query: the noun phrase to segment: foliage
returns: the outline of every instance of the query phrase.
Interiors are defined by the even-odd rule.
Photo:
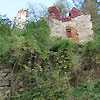
[[[57,3],[53,6],[56,6],[58,9],[60,13],[61,18],[62,17],[65,17],[67,12],[64,4],[62,3]]]
[[[6,16],[5,14],[4,16],[0,16],[0,37],[8,35],[12,34],[11,33],[11,28],[10,30],[11,22]]]
[[[90,71],[91,69],[92,74],[94,70],[97,71],[100,67],[100,37],[99,35],[95,35],[95,37],[94,41],[90,41],[81,45],[79,44],[74,43],[68,40],[65,40],[60,38],[56,38],[50,37],[50,29],[46,21],[42,18],[37,21],[28,23],[23,30],[19,30],[11,29],[10,26],[9,21],[10,20],[1,18],[0,21],[0,61],[1,61],[6,64],[11,68],[13,67],[13,71],[18,72],[15,82],[18,83],[19,81],[23,81],[22,87],[24,91],[21,92],[15,88],[13,88],[11,96],[6,99],[9,100],[74,100],[87,100],[85,99],[94,100],[99,100],[100,98],[99,93],[100,89],[99,84],[100,86],[100,81],[98,80],[97,82],[93,82],[89,80],[88,81],[78,85],[74,86],[73,87],[72,82],[78,81],[76,75],[77,74],[73,72],[73,67],[77,67],[75,65],[75,61],[80,59],[81,58],[82,60],[82,66],[80,68],[82,67],[81,71],[86,70]],[[83,57],[80,57],[76,59],[75,60],[75,55],[76,57],[78,53]],[[79,69],[78,71],[78,75],[81,73]]]
[[[73,90],[73,94],[74,100],[100,100],[100,91],[99,93],[100,89],[100,80],[99,80],[96,82],[95,83],[90,80],[89,79],[86,83],[82,83],[81,86],[78,87]]]
[[[82,8],[85,10],[91,15],[93,24],[93,29],[95,33],[99,33],[100,27],[100,23],[99,25],[100,21],[100,19],[99,15],[100,17],[99,13],[100,9],[99,5],[99,1],[97,0],[84,0],[84,3],[82,4]]]
[[[96,81],[98,82],[94,82],[90,80],[84,83],[80,83],[82,84],[74,88],[69,84],[67,83],[66,85],[66,82],[70,82],[67,80],[68,76],[67,75],[63,76],[59,76],[57,71],[51,72],[53,73],[49,72],[46,72],[45,75],[46,75],[45,77],[41,77],[43,74],[43,72],[38,74],[36,71],[37,70],[32,70],[26,69],[25,75],[24,79],[26,76],[28,79],[24,89],[25,92],[21,93],[14,91],[13,92],[13,96],[12,96],[8,99],[6,100],[30,100],[28,99],[33,100],[65,100],[69,99],[74,100],[72,99],[77,100],[87,100],[85,99],[94,100],[99,100],[100,98],[100,80]],[[28,83],[31,82],[32,80],[32,82],[33,83]],[[33,80],[34,80],[33,82],[32,79]],[[29,74],[30,73],[32,74]]]
[[[42,98],[47,100],[52,99],[65,99],[69,98],[65,96],[66,92],[65,90],[69,89],[70,85],[68,77],[69,73],[67,73],[71,68],[73,64],[73,49],[72,44],[71,42],[67,40],[63,40],[60,38],[53,40],[53,38],[50,38],[49,33],[50,35],[50,30],[48,25],[46,21],[43,19],[40,20],[36,22],[29,22],[25,27],[23,30],[11,30],[10,35],[6,35],[0,39],[2,39],[2,42],[0,42],[0,45],[5,47],[0,48],[1,51],[0,56],[3,63],[5,63],[11,67],[13,67],[15,72],[22,72],[22,75],[19,77],[24,77],[24,85],[23,83],[24,92],[22,93],[21,94],[18,90],[17,92],[15,87],[14,91],[15,90],[12,95],[9,99],[20,100],[26,100],[33,99],[33,98],[38,100],[39,98],[41,99]],[[53,59],[49,59],[53,56],[55,58]],[[54,48],[58,48],[56,52]],[[62,71],[62,74],[60,74],[60,71]],[[7,39],[6,40],[6,41],[3,40]],[[62,58],[59,57],[63,56],[62,57]],[[67,85],[66,83],[67,81]]]
[[[56,0],[56,4],[55,5],[57,4],[60,8],[61,8],[61,7],[65,9],[65,12],[63,11],[65,14],[66,10],[68,12],[72,7],[72,2],[71,2],[67,0]]]
[[[37,5],[33,3],[34,4],[30,3],[28,5],[28,18],[31,20],[36,22],[36,21],[40,20],[40,18],[48,19],[47,18],[47,13],[48,15],[47,6],[41,5],[43,4]]]
[[[11,25],[11,21],[6,17],[6,15],[2,16],[0,16],[0,57],[5,59],[5,61],[6,63],[9,55],[9,54],[11,46],[12,46],[10,38],[11,34],[11,27],[10,29]],[[5,57],[4,58],[4,56],[5,56]]]
[[[36,56],[35,53],[34,53],[36,60],[33,60],[33,58],[30,58],[26,65],[24,63],[24,67],[25,69],[22,76],[24,77],[24,82],[23,87],[25,92],[24,92],[20,94],[19,92],[15,91],[14,91],[12,96],[8,99],[13,100],[11,99],[18,100],[26,100],[31,99],[42,100],[40,99],[47,100],[57,100],[55,99],[62,100],[67,99],[69,97],[66,90],[69,90],[70,86],[70,82],[69,81],[70,77],[69,68],[70,70],[73,64],[72,61],[73,63],[72,54],[73,56],[72,50],[73,52],[72,44],[71,42],[67,40],[63,40],[60,38],[56,39],[52,39],[50,40],[52,45],[51,46],[50,50],[49,48],[49,53],[46,53],[45,51],[45,56],[47,54],[49,58],[49,61],[44,59],[42,55],[42,64],[41,62],[41,58],[38,58],[40,60],[37,60],[37,56],[38,57],[39,57],[41,53],[40,50],[36,49],[37,52],[38,50],[38,54]],[[51,57],[52,55],[54,58],[55,59],[50,59]],[[60,59],[61,55],[63,56],[63,59]],[[45,64],[43,64],[43,60],[45,60]],[[69,48],[69,50],[64,48]],[[36,46],[40,46],[42,45],[38,45]],[[54,62],[50,61],[53,60]],[[33,54],[33,52],[30,53]],[[61,71],[62,73],[62,74],[60,73]],[[45,50],[45,48],[43,49]],[[32,50],[34,50],[33,48]],[[30,28],[31,30],[31,27]],[[42,47],[41,48],[42,50]]]
[[[54,41],[53,42],[55,43],[53,43],[51,51],[52,51],[52,55],[54,58],[55,64],[57,68],[57,69],[61,70],[68,71],[68,69],[71,69],[73,64],[74,64],[74,52],[73,54],[74,49],[72,44],[73,43],[67,40],[63,40],[60,38],[59,38]]]
[[[82,50],[83,63],[85,67],[85,69],[89,69],[94,68],[96,69],[99,68],[100,60],[100,52],[99,54],[100,50],[100,42],[99,44],[100,40],[100,36],[98,35],[95,36],[95,41],[90,41],[84,44]],[[97,67],[96,68],[96,66],[97,66]]]
[[[17,93],[14,93],[15,96],[9,97],[11,98],[10,100],[14,99],[15,100],[30,100],[28,99],[33,100],[54,100],[59,99],[57,100],[61,99],[62,100],[67,99],[66,94],[67,91],[65,91],[69,88],[66,85],[66,80],[65,78],[67,77],[59,77],[58,73],[57,71],[51,72],[41,72],[41,73],[36,70],[32,69],[34,70],[27,70],[29,71],[29,75],[27,71],[25,72],[27,73],[24,78],[27,77],[28,77],[27,79],[27,83],[25,85],[25,89],[24,87],[25,92],[21,94]],[[28,83],[28,79],[30,81],[35,80],[31,83]]]
[[[39,55],[40,56],[44,58],[40,58],[44,60],[48,58],[47,56],[49,48],[50,48],[49,41],[49,35],[50,31],[48,30],[50,30],[48,26],[46,21],[42,19],[36,22],[31,22],[27,25],[25,29],[21,31],[19,30],[15,30],[10,33],[11,34],[10,36],[6,35],[3,37],[1,39],[2,43],[1,41],[0,44],[2,48],[0,48],[1,53],[0,56],[3,62],[4,61],[5,63],[5,59],[7,63],[10,63],[10,66],[13,66],[15,62],[16,63],[16,67],[19,66],[24,66],[22,65],[28,63],[29,59],[35,59],[35,57],[38,53]],[[38,61],[40,60],[39,57],[37,57]],[[4,29],[3,33],[5,31]],[[7,33],[8,35],[8,32]]]
[[[99,9],[100,11],[99,7],[99,5],[97,1],[98,0],[92,0],[94,1],[90,0],[84,0],[84,2],[82,4],[82,9],[86,10],[92,17],[96,17],[98,14]]]

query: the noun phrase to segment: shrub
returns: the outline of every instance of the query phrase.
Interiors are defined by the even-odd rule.
[[[58,38],[54,40],[52,45],[51,52],[52,55],[54,59],[54,62],[57,70],[58,68],[60,72],[61,70],[62,72],[62,70],[66,72],[67,71],[71,69],[73,64],[74,64],[74,50],[72,42],[68,41],[69,40],[64,40],[60,38]]]
[[[100,42],[99,44],[100,40],[100,36],[98,35],[97,34],[94,41],[90,41],[84,44],[82,50],[83,66],[86,71],[88,69],[89,71],[92,67],[93,68],[97,69],[97,66],[99,69],[100,61]]]

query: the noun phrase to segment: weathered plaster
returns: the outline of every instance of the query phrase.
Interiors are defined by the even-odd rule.
[[[49,17],[49,21],[48,19],[49,23],[49,24],[51,31],[51,36],[63,37],[61,38],[65,39],[68,39],[66,35],[66,29],[67,27],[71,27],[75,29],[77,32],[80,44],[81,43],[86,42],[92,40],[93,40],[93,32],[92,27],[93,29],[91,18],[92,17],[88,14],[83,14],[81,15],[74,17],[76,18],[71,18],[71,20],[65,21],[59,20],[57,19],[53,16],[54,17],[50,16]]]

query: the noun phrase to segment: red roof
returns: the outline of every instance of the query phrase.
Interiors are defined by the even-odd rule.
[[[50,7],[48,9],[48,19],[49,21],[49,16],[51,16],[56,19],[58,20],[65,21],[70,21],[71,19],[76,17],[79,16],[86,14],[88,13],[84,12],[83,12],[75,8],[71,8],[73,9],[69,12],[70,16],[68,17],[62,18],[60,17],[60,13],[58,9],[54,6]]]

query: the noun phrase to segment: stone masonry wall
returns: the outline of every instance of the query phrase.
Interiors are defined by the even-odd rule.
[[[8,95],[10,92],[10,73],[9,69],[0,63],[0,100],[5,100],[5,99]]]
[[[15,72],[12,73],[13,68],[12,70],[11,70],[4,65],[0,62],[0,100],[4,100],[12,95],[12,90],[15,90],[21,93],[25,90],[23,88],[23,84],[24,84],[22,79],[20,78],[23,78],[19,76],[19,73],[15,73]]]
[[[18,92],[22,93],[24,90],[23,85],[24,87],[23,83],[24,85],[23,81],[24,83],[23,78],[24,77],[20,77],[19,73],[12,72],[13,69],[11,70],[4,65],[0,62],[0,100],[9,100],[5,98],[9,98],[12,94],[12,91],[15,90]]]
[[[58,19],[53,19],[51,16],[49,19],[49,24],[51,31],[51,36],[63,37],[61,38],[66,39],[66,29],[67,27],[71,27],[75,29],[77,32],[79,38],[79,42],[81,43],[92,40],[93,35],[93,31],[92,28],[93,28],[91,20],[91,16],[89,15],[80,15],[82,16],[78,16],[72,19],[70,20],[72,21],[67,21],[65,22],[57,20]]]
[[[60,17],[60,13],[56,7],[49,7],[48,10],[48,21],[51,31],[51,36],[63,37],[61,38],[65,39],[69,39],[68,38],[76,40],[80,41],[78,42],[81,43],[86,42],[92,40],[93,40],[93,32],[92,28],[93,28],[92,24],[91,17],[87,12],[78,10],[79,9],[73,8],[72,9],[69,13],[69,17],[65,17],[65,18]],[[76,37],[77,35],[77,39],[73,39],[76,38],[75,35]],[[70,30],[67,29],[69,28]]]

